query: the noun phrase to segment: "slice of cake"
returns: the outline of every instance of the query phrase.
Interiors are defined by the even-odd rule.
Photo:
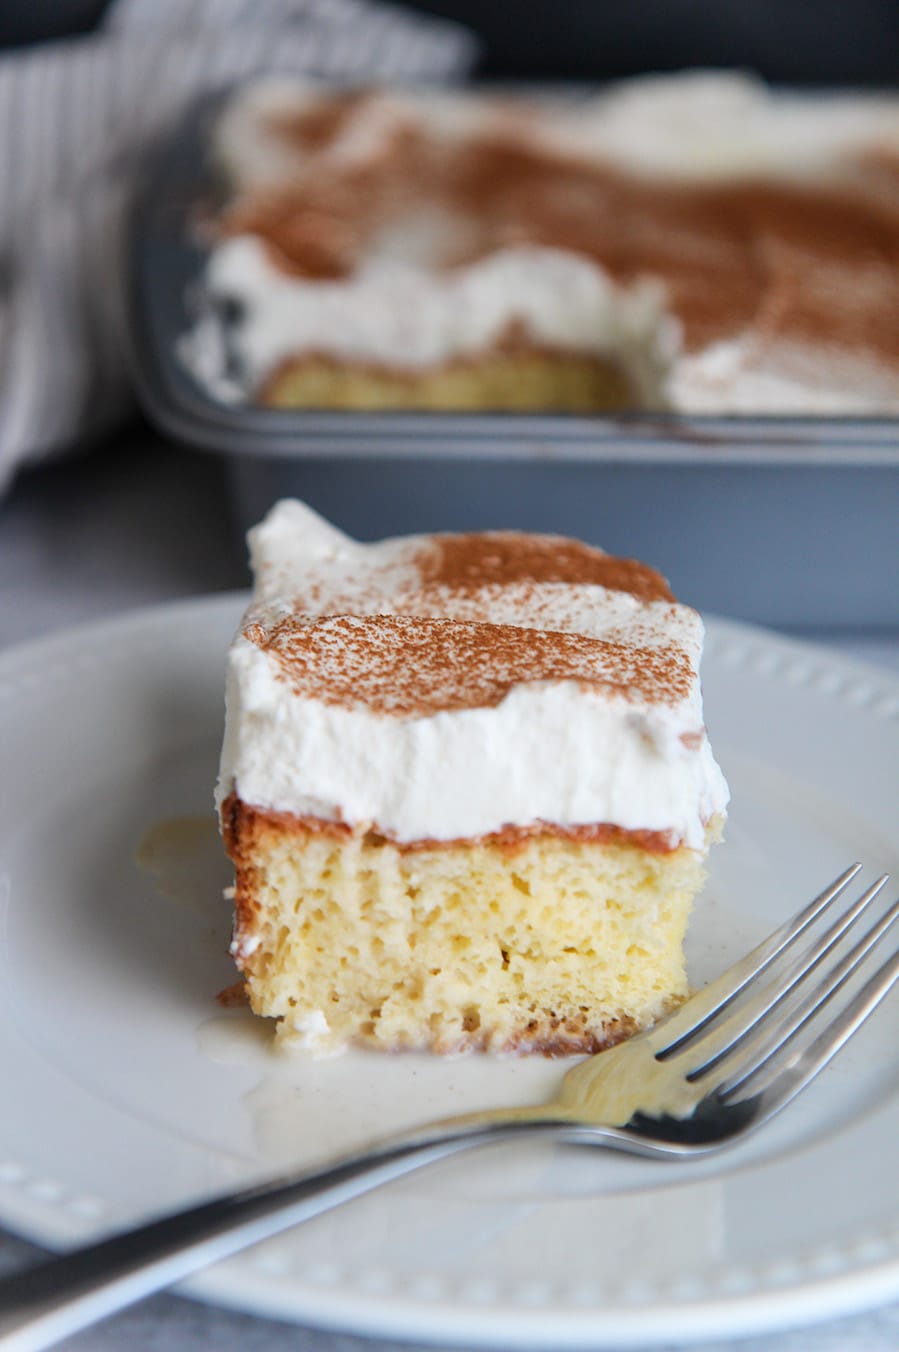
[[[255,1012],[278,1020],[278,1034],[322,1054],[353,1043],[388,1049],[539,1051],[552,1054],[596,1051],[648,1025],[688,993],[681,944],[708,846],[721,830],[728,791],[705,734],[698,672],[703,630],[697,612],[677,603],[657,571],[572,540],[513,532],[405,537],[367,545],[350,540],[299,502],[285,500],[249,535],[257,588],[228,658],[227,720],[217,798],[225,842],[236,869],[234,954]]]

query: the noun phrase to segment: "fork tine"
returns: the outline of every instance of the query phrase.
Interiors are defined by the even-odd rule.
[[[833,922],[822,935],[796,957],[787,969],[741,1004],[733,1014],[706,1031],[701,1039],[691,1041],[683,1056],[699,1053],[702,1059],[692,1066],[687,1077],[693,1080],[708,1072],[735,1051],[806,979],[814,973],[881,892],[890,877],[885,873],[865,890],[843,915]],[[871,938],[872,933],[855,947],[849,957],[858,952],[866,942],[875,943],[878,936]]]
[[[755,1039],[748,1043],[745,1038],[738,1038],[731,1050],[740,1049],[740,1067],[727,1076],[720,1090],[729,1096],[760,1071],[843,987],[899,918],[899,899],[884,914],[810,991],[778,1020],[768,1020],[763,1028],[759,1028]],[[726,1052],[709,1063],[689,1072],[688,1080],[698,1079],[731,1052]]]
[[[818,917],[844,890],[861,869],[861,864],[856,863],[848,868],[814,899],[776,929],[754,949],[688,1001],[683,1007],[660,1022],[649,1036],[655,1055],[663,1059],[673,1054],[705,1028],[709,1022],[732,1003],[748,984],[769,967]]]
[[[899,951],[896,951],[874,974],[834,1020],[807,1046],[797,1049],[782,1068],[772,1070],[751,1090],[751,1095],[762,1100],[761,1115],[756,1118],[757,1122],[765,1121],[796,1097],[827,1065],[866,1021],[899,979]],[[740,1085],[722,1092],[729,1098],[747,1096],[741,1093],[749,1081],[747,1076]]]

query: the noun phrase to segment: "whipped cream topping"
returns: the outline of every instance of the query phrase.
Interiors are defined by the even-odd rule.
[[[735,180],[757,174],[811,178],[841,170],[851,175],[853,158],[870,151],[899,155],[899,103],[888,94],[775,91],[749,73],[701,71],[633,78],[587,96],[548,95],[527,100],[467,91],[378,91],[338,118],[337,101],[331,135],[305,138],[271,135],[281,119],[285,126],[306,112],[314,118],[330,92],[314,80],[277,77],[258,81],[241,91],[226,107],[215,131],[215,156],[240,188],[273,188],[324,157],[347,168],[363,166],[389,150],[392,139],[413,121],[448,149],[475,137],[499,138],[525,128],[527,136],[561,153],[652,175],[694,180]]]
[[[774,91],[758,79],[741,72],[694,71],[681,74],[639,77],[620,84],[547,121],[546,138],[574,151],[652,176],[723,182],[758,176],[808,181],[841,173],[852,175],[854,157],[875,150],[899,155],[899,104],[893,96],[862,93]]]
[[[548,348],[618,358],[642,406],[660,407],[662,384],[679,341],[679,325],[665,316],[661,289],[650,281],[622,289],[589,259],[557,249],[533,247],[502,249],[475,263],[445,272],[431,272],[387,253],[369,258],[351,279],[336,281],[291,277],[272,265],[264,244],[255,236],[240,236],[223,242],[213,253],[207,273],[207,292],[215,306],[238,305],[241,319],[231,335],[244,387],[258,388],[283,360],[298,352],[313,352],[373,366],[422,370],[492,349],[513,325],[524,327],[530,341]],[[218,320],[210,315],[194,337],[198,364],[217,340]]]
[[[750,333],[731,340],[715,343],[695,353],[684,355],[669,377],[668,393],[672,407],[693,413],[714,415],[723,411],[737,415],[769,414],[790,416],[800,413],[824,417],[869,416],[874,412],[899,413],[899,369],[861,354],[826,348],[810,350],[794,342],[775,343],[761,350],[756,336]]]
[[[534,347],[613,359],[625,374],[637,407],[703,413],[885,413],[899,409],[897,166],[899,162],[899,101],[888,96],[779,94],[742,75],[699,74],[635,80],[589,98],[532,100],[436,92],[330,92],[311,82],[262,82],[241,93],[225,108],[214,149],[234,185],[234,207],[205,274],[209,308],[182,343],[182,355],[198,379],[223,401],[253,400],[283,363],[308,355],[413,373],[490,351],[511,332]]]
[[[252,604],[229,653],[226,726],[217,796],[219,808],[232,793],[254,807],[376,830],[399,842],[465,839],[543,823],[569,828],[605,825],[665,835],[670,843],[702,848],[706,823],[726,807],[728,792],[705,735],[698,669],[704,630],[696,612],[673,601],[663,580],[652,570],[567,541],[505,532],[472,536],[405,537],[366,545],[352,541],[299,502],[281,502],[249,536],[257,587]]]

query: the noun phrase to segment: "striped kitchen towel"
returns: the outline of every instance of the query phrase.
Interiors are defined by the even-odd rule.
[[[462,28],[373,0],[116,0],[97,34],[0,56],[0,491],[18,467],[93,440],[123,416],[132,404],[125,368],[124,227],[130,198],[146,148],[199,97],[258,72],[293,72],[339,78],[438,81],[462,77],[474,62],[475,42]]]

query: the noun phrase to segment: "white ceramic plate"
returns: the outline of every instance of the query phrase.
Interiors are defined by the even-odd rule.
[[[234,978],[225,950],[230,915],[218,892],[226,876],[209,833],[174,853],[183,877],[168,898],[133,861],[138,842],[161,819],[209,813],[222,714],[222,659],[241,604],[229,596],[139,613],[7,653],[0,664],[0,1221],[57,1248],[296,1162],[312,1161],[390,1128],[479,1105],[526,1102],[554,1085],[563,1067],[543,1060],[384,1058],[359,1054],[319,1063],[275,1057],[245,1013],[219,1009],[213,996]],[[668,1166],[597,1152],[521,1144],[458,1159],[399,1182],[203,1274],[187,1290],[207,1299],[305,1322],[374,1334],[502,1346],[623,1346],[773,1328],[847,1312],[899,1295],[899,1001],[891,1001],[808,1093],[758,1136],[718,1158]],[[708,724],[734,793],[727,842],[717,850],[690,937],[691,973],[697,983],[723,967],[855,857],[872,872],[898,867],[899,684],[826,653],[734,625],[710,623],[705,675]]]

